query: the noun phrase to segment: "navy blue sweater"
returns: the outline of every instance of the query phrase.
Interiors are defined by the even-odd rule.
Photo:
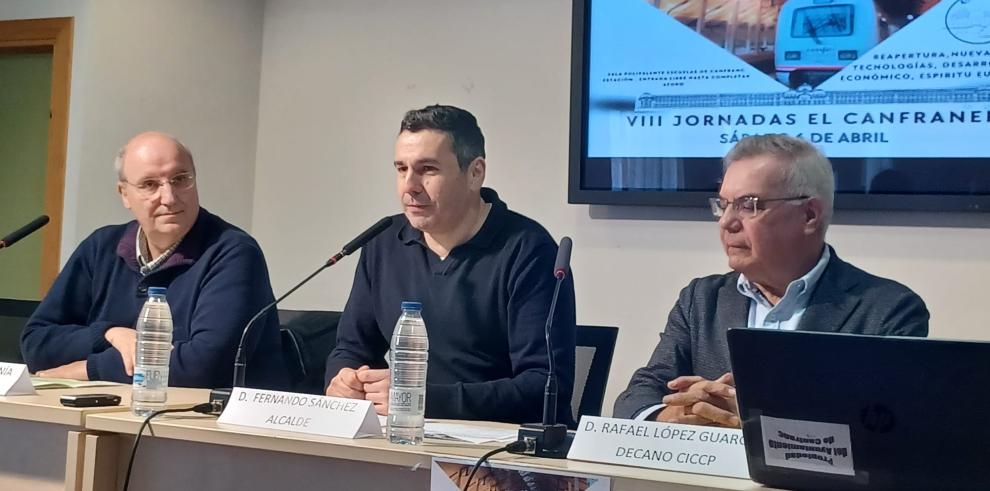
[[[147,296],[147,287],[168,287],[167,298],[173,316],[173,350],[171,355],[169,386],[198,387],[227,387],[231,385],[235,352],[243,327],[253,315],[273,299],[267,267],[260,247],[249,234],[200,208],[195,224],[173,253],[160,268],[145,277],[140,274],[136,256],[137,221],[100,228],[80,244],[27,324],[21,338],[22,354],[31,372],[52,368],[85,359],[90,380],[131,382],[124,370],[121,355],[104,337],[106,331],[114,326],[133,327]],[[253,328],[254,334],[248,341],[250,355],[246,382],[248,386],[278,389],[288,387],[288,374],[281,353],[278,322],[275,311]]]
[[[426,417],[500,421],[517,423],[541,421],[548,361],[544,330],[555,283],[553,272],[557,245],[544,228],[532,220],[509,210],[493,190],[484,188],[481,197],[493,205],[484,225],[471,240],[453,249],[443,261],[426,246],[421,232],[413,228],[403,214],[393,217],[393,225],[363,248],[348,301],[339,323],[337,345],[327,359],[327,382],[344,367],[356,368],[366,364],[374,368],[386,367],[384,359],[403,300],[421,301],[430,344],[427,382]],[[575,309],[573,284],[569,277],[561,287],[553,330],[553,341],[559,386],[558,421],[569,422],[575,367]]]

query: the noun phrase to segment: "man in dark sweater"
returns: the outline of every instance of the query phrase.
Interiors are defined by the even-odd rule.
[[[832,215],[834,184],[831,162],[808,142],[784,135],[764,135],[743,139],[725,156],[726,169],[718,197],[710,199],[713,213],[718,218],[721,239],[732,273],[695,279],[682,292],[668,319],[667,326],[647,365],[635,372],[627,388],[616,400],[613,416],[666,422],[739,427],[725,332],[730,328],[828,331],[857,334],[927,336],[929,315],[923,300],[903,285],[867,273],[839,259],[833,249],[825,243],[825,234]]]
[[[236,349],[244,324],[273,298],[265,261],[257,242],[246,233],[200,207],[192,155],[184,145],[169,135],[150,132],[137,135],[121,150],[115,162],[119,180],[118,189],[124,204],[135,216],[134,222],[100,228],[81,243],[28,323],[21,337],[21,350],[30,370],[47,377],[129,382],[134,373],[136,332],[134,327],[149,287],[166,287],[173,320],[173,348],[170,361],[169,385],[195,387],[230,386]],[[285,388],[289,378],[281,353],[277,319],[274,312],[258,324],[248,342],[251,363],[247,378],[251,387]]]
[[[546,230],[534,221],[509,210],[493,190],[482,187],[486,169],[483,137],[472,114],[452,106],[432,106],[405,114],[396,144],[397,192],[405,214],[395,215],[393,225],[363,248],[349,299],[340,320],[337,344],[327,359],[327,395],[371,400],[379,414],[388,414],[390,374],[384,359],[403,300],[421,301],[430,344],[425,410],[427,417],[515,422],[540,422],[548,365],[544,329],[554,289],[553,269],[557,246]],[[560,291],[552,335],[559,389],[558,420],[571,421],[570,406],[575,364],[575,310],[573,284],[568,276]]]

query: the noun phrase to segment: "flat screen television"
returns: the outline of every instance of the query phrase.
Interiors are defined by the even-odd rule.
[[[706,199],[717,192],[723,156],[739,138],[749,134],[783,133],[800,136],[818,145],[832,161],[836,179],[836,208],[858,209],[950,211],[985,211],[990,209],[990,0],[573,0],[569,203],[595,204],[707,206]]]

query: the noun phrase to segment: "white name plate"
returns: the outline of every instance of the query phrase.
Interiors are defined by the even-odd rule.
[[[749,479],[742,430],[721,428],[582,416],[576,435],[568,455],[570,459],[650,468]]]
[[[28,395],[32,395],[36,394],[26,365],[0,362],[0,396]]]
[[[229,424],[287,431],[323,436],[354,438],[382,436],[380,423],[370,401],[314,395],[244,388],[235,388],[218,422]]]

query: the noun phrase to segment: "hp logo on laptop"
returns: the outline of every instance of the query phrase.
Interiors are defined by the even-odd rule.
[[[885,406],[878,404],[871,404],[864,407],[860,413],[860,419],[864,428],[870,431],[878,433],[885,433],[890,431],[896,426],[896,419],[892,411]]]

